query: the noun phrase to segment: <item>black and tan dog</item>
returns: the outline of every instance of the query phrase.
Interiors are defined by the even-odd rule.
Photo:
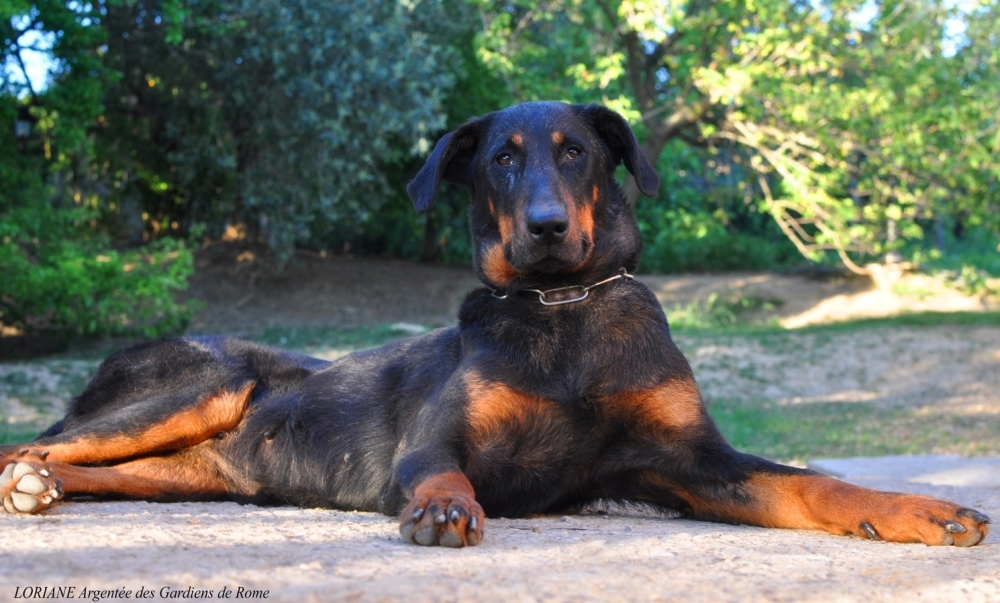
[[[124,497],[163,501],[222,499],[376,511],[399,516],[402,536],[422,545],[472,546],[482,540],[484,517],[568,511],[599,499],[644,503],[699,519],[773,527],[816,529],[891,541],[970,546],[987,535],[989,518],[974,510],[922,496],[876,492],[737,452],[726,443],[705,410],[690,367],[673,342],[661,307],[648,289],[631,278],[641,251],[635,218],[613,177],[622,161],[644,194],[654,195],[659,181],[623,118],[603,107],[531,102],[473,120],[442,139],[408,190],[419,213],[432,206],[442,179],[469,187],[475,270],[486,287],[470,292],[461,309],[459,325],[327,362],[226,338],[189,338],[153,342],[121,351],[108,358],[63,419],[30,445],[0,448],[0,495],[8,513],[37,513],[68,496]]]

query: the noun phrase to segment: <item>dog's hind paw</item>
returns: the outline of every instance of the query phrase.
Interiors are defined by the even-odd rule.
[[[2,496],[2,506],[7,513],[16,514],[32,514],[39,513],[51,507],[62,495],[59,485],[44,463],[39,463],[20,461],[7,464],[0,475],[0,496]]]
[[[853,532],[862,537],[893,542],[918,542],[930,545],[960,546],[964,547],[973,546],[985,539],[989,532],[990,518],[981,512],[945,501],[917,495],[874,493],[884,504],[870,510],[869,515]]]

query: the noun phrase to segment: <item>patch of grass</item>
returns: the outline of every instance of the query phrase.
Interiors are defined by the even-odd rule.
[[[675,273],[773,270],[803,264],[804,260],[789,240],[773,227],[773,221],[765,219],[759,223],[760,228],[752,228],[756,233],[738,231],[724,225],[725,215],[721,210],[714,213],[685,209],[665,209],[653,202],[637,206],[637,218],[643,242],[643,255],[638,269],[639,273]],[[757,220],[764,216],[754,215]]]
[[[746,296],[739,294],[723,297],[714,292],[703,302],[692,302],[686,305],[676,304],[673,309],[664,308],[669,323],[673,328],[684,329],[725,329],[735,327],[777,325],[776,319],[764,316],[782,305],[784,301],[777,299],[764,299],[754,295]]]
[[[64,414],[68,402],[84,388],[98,366],[98,361],[61,359],[35,361],[20,363],[0,363],[0,437],[5,442],[23,442],[37,434]]]
[[[917,312],[882,318],[872,318],[851,320],[827,324],[802,327],[793,331],[806,333],[826,331],[830,332],[869,329],[875,327],[900,327],[953,325],[960,326],[1000,326],[1000,312]]]
[[[396,340],[412,336],[412,332],[389,325],[372,328],[340,329],[325,327],[314,328],[308,327],[270,327],[258,336],[249,337],[249,339],[280,348],[326,358],[341,356],[353,351],[379,346]]]
[[[880,407],[874,404],[833,402],[792,405],[779,405],[769,401],[754,402],[721,400],[709,405],[709,411],[728,440],[738,450],[771,459],[801,463],[813,458],[829,457],[873,456],[895,454],[957,453],[971,455],[1000,454],[1000,415],[967,416],[942,414],[922,414],[914,409]]]
[[[43,430],[33,425],[23,424],[10,424],[0,422],[0,445],[22,444],[34,440]]]
[[[958,274],[967,269],[982,271],[994,277],[1000,276],[1000,234],[981,227],[969,229],[960,240],[948,235],[946,239],[944,253],[936,249],[917,246],[903,252],[909,254],[912,261],[926,267],[933,272],[942,271],[951,271]]]
[[[725,328],[679,329],[674,338],[695,367],[695,373],[710,401],[709,411],[728,440],[739,450],[780,461],[802,462],[815,458],[902,454],[955,453],[969,455],[1000,454],[1000,416],[992,412],[970,413],[967,409],[958,413],[945,405],[925,407],[878,401],[812,401],[796,403],[779,402],[787,393],[764,394],[770,384],[779,385],[781,370],[794,370],[794,365],[827,366],[827,379],[834,379],[838,364],[830,359],[845,336],[874,331],[887,337],[904,330],[915,333],[922,327],[949,325],[966,330],[982,327],[1000,327],[1000,313],[921,313],[881,319],[860,320],[794,329],[764,326],[737,326]],[[729,392],[724,383],[733,378],[760,393],[712,393],[716,387]],[[844,374],[845,381],[866,384],[869,380],[865,366]],[[768,356],[765,360],[742,356],[740,351],[758,347]]]
[[[903,281],[892,284],[892,291],[897,294],[902,296],[909,297],[919,300],[924,300],[937,294],[940,291],[924,286],[916,286]]]
[[[880,318],[861,318],[789,329],[781,326],[776,318],[765,315],[780,306],[782,300],[769,300],[751,296],[735,296],[725,299],[714,293],[704,302],[693,302],[686,305],[676,304],[673,309],[664,308],[671,329],[684,332],[691,331],[709,334],[736,334],[748,336],[764,336],[770,334],[836,332],[867,329],[879,327],[901,327],[950,325],[963,326],[1000,326],[1000,311],[978,312],[915,312]]]
[[[672,310],[664,308],[671,330],[680,332],[686,335],[700,334],[710,336],[724,335],[761,336],[802,333],[845,332],[878,328],[936,326],[952,325],[959,326],[987,326],[1000,327],[1000,312],[995,311],[981,312],[916,312],[887,317],[855,319],[823,324],[811,325],[790,329],[782,326],[775,320],[751,321],[725,320],[726,313],[704,305],[691,304],[685,307],[679,305]],[[721,315],[723,319],[716,319],[714,313]]]

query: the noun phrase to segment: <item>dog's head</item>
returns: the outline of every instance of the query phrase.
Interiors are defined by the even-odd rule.
[[[464,185],[471,191],[470,219],[474,249],[474,266],[480,279],[493,288],[512,291],[526,284],[572,284],[609,276],[620,268],[635,269],[641,248],[634,216],[614,178],[615,169],[622,162],[635,178],[640,191],[649,196],[655,195],[659,178],[641,150],[627,122],[617,113],[597,105],[584,106],[550,102],[520,104],[470,121],[442,138],[407,190],[417,211],[423,213],[433,205],[442,180]]]

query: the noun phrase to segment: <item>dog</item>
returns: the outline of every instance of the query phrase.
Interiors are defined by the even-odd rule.
[[[469,293],[461,307],[458,325],[328,362],[234,339],[192,337],[148,342],[110,355],[62,419],[29,445],[0,447],[0,496],[8,513],[40,513],[63,498],[79,496],[143,499],[152,501],[217,500],[375,511],[398,517],[401,536],[419,545],[468,546],[482,542],[485,518],[568,512],[599,500],[636,503],[703,520],[777,528],[813,529],[886,541],[971,546],[987,536],[989,517],[975,510],[924,496],[873,491],[738,452],[727,443],[707,413],[690,366],[672,340],[662,308],[650,290],[632,278],[642,250],[635,216],[614,178],[617,166],[624,164],[642,194],[654,196],[660,181],[624,118],[605,107],[541,102],[517,105],[468,122],[442,138],[407,189],[417,213],[431,209],[443,180],[469,188],[474,271],[485,286]]]

